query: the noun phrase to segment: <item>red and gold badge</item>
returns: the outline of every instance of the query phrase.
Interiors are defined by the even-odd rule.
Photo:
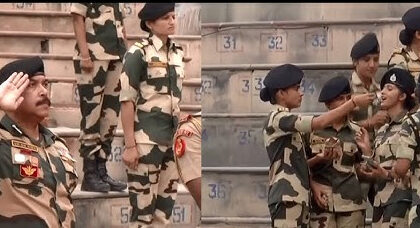
[[[177,138],[176,138],[174,150],[177,157],[182,157],[184,155],[185,151],[185,146],[186,148],[185,141],[179,137]]]
[[[36,167],[30,164],[23,164],[25,165],[20,165],[20,175],[23,177],[37,178],[38,176],[38,167]]]

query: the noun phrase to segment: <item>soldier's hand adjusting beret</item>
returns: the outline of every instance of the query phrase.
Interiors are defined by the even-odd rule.
[[[174,11],[175,5],[175,3],[146,3],[142,9],[138,14],[138,16],[141,21],[140,25],[141,29],[145,31],[150,32],[150,29],[146,26],[145,22],[149,20],[155,20],[169,12]]]
[[[0,69],[0,83],[2,83],[8,79],[14,72],[22,72],[29,75],[27,76],[30,78],[40,74],[44,74],[44,64],[42,60],[39,56],[34,56],[36,57],[27,58],[14,61],[7,64]]]
[[[375,54],[380,53],[380,49],[376,34],[372,33],[369,33],[364,36],[358,41],[354,44],[351,50],[351,54],[350,55],[352,59],[359,59],[368,54]]]
[[[342,76],[338,76],[328,80],[324,85],[320,93],[318,100],[320,102],[327,102],[331,101],[339,96],[343,94],[347,94],[351,92],[351,88],[348,79]]]
[[[413,93],[416,86],[415,80],[414,79],[412,75],[406,70],[398,68],[392,68],[386,72],[382,78],[380,84],[381,90],[386,85],[384,84],[390,83],[395,85],[398,87],[409,96]]]
[[[414,30],[420,30],[420,7],[416,7],[409,9],[402,17],[402,21],[406,28],[408,28]]]

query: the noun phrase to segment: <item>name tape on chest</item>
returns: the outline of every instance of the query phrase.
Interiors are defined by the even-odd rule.
[[[24,150],[28,150],[39,153],[39,148],[37,146],[33,145],[20,141],[15,140],[11,140],[11,146],[17,148],[19,148]]]
[[[159,67],[164,68],[168,67],[168,63],[164,62],[148,62],[148,67],[152,67],[151,68],[155,67]]]

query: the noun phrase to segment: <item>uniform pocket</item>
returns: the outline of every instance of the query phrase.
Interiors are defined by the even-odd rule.
[[[66,174],[66,181],[65,185],[69,192],[73,192],[73,191],[77,185],[78,175],[76,171],[75,162],[75,160],[67,157],[67,156],[62,155],[61,157],[62,163],[64,167]]]

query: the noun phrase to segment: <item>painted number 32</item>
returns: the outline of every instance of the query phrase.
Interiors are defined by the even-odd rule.
[[[268,39],[268,49],[273,50],[282,50],[283,48],[283,37],[281,36],[269,36]]]

